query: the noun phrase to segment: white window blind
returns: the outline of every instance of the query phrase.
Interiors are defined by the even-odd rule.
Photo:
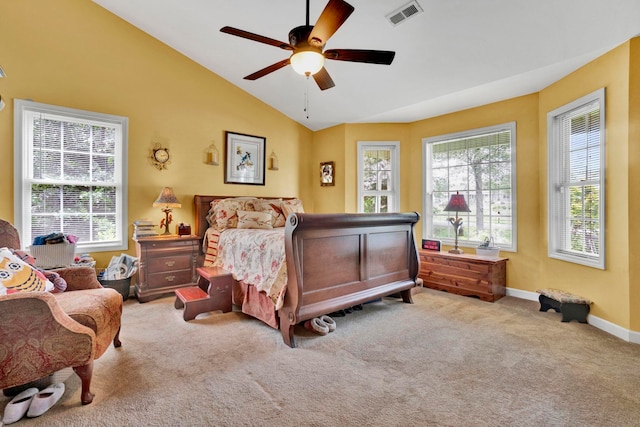
[[[604,90],[600,90],[566,106],[549,113],[548,120],[549,130],[548,150],[549,154],[549,256],[598,268],[604,268],[604,112]]]
[[[397,212],[399,208],[399,142],[373,141],[360,141],[358,145],[358,211],[365,213],[376,213]]]
[[[503,249],[516,251],[517,245],[515,179],[516,124],[512,122],[473,130],[423,139],[424,157],[423,178],[425,193],[423,201],[425,225],[423,231],[424,238],[441,240],[452,245],[455,238],[455,232],[448,219],[453,214],[443,211],[452,195],[457,193],[463,194],[471,212],[459,212],[458,216],[463,218],[462,230],[458,238],[459,246],[476,246],[487,238],[492,238],[494,243]]]
[[[78,246],[82,251],[126,249],[126,205],[125,155],[127,119],[120,117],[16,100],[16,216],[16,224],[20,229],[24,247],[28,246],[34,237],[60,232],[74,235],[79,238]]]

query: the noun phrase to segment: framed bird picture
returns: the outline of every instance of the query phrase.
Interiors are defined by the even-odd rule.
[[[225,131],[225,183],[238,184],[265,185],[265,158],[266,138],[262,137],[243,134]]]

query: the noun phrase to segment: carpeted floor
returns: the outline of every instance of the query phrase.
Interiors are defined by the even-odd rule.
[[[640,426],[640,346],[625,342],[583,323],[561,323],[559,314],[538,312],[539,303],[507,297],[492,303],[425,289],[415,296],[413,306],[392,298],[364,306],[364,310],[335,318],[338,329],[323,338],[301,328],[296,330],[297,348],[292,349],[283,344],[280,333],[238,312],[205,314],[185,323],[170,297],[139,305],[133,298],[126,301],[121,338],[124,345],[119,349],[110,348],[95,364],[92,388],[96,396],[91,406],[80,406],[80,380],[74,375],[66,381],[67,390],[59,403],[38,419],[22,419],[15,426],[410,426]],[[10,399],[1,397],[0,408]]]

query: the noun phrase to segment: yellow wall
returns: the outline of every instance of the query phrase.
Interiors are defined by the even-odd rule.
[[[540,218],[538,192],[539,169],[537,160],[539,139],[538,134],[538,94],[534,94],[421,121],[411,124],[411,135],[412,147],[410,171],[418,171],[409,175],[411,190],[412,210],[422,211],[422,173],[422,138],[457,132],[516,121],[516,160],[518,244],[517,252],[503,252],[502,256],[509,257],[507,276],[508,286],[524,290],[535,291],[537,284],[536,279],[539,262],[539,224]]]
[[[313,209],[312,190],[308,170],[311,153],[312,132],[90,1],[80,0],[5,0],[0,3],[0,63],[8,76],[0,80],[0,93],[8,106],[0,114],[0,155],[6,160],[0,171],[0,217],[13,221],[13,99],[25,99],[50,104],[129,117],[128,188],[129,225],[137,218],[147,217],[159,222],[164,214],[151,206],[163,186],[172,186],[183,206],[174,210],[175,223],[193,221],[193,194],[280,196],[300,196],[308,209]],[[223,155],[225,130],[266,137],[266,156],[274,150],[279,158],[279,171],[266,171],[266,186],[224,184],[224,168],[205,165],[205,151],[213,140]],[[148,156],[154,142],[166,144],[173,156],[168,170],[159,171],[150,164]],[[102,266],[107,263],[113,253],[92,254]]]
[[[537,284],[546,287],[551,284],[594,300],[591,313],[626,328],[630,327],[629,284],[629,185],[629,170],[628,166],[629,144],[629,43],[625,43],[550,86],[540,92],[539,113],[540,117],[539,136],[540,151],[538,165],[540,172],[540,217],[542,225],[540,229],[540,254],[541,264]],[[547,112],[551,111],[602,87],[606,89],[606,177],[606,270],[601,270],[553,259],[547,257],[547,199],[546,176]]]
[[[0,173],[0,217],[13,220],[13,99],[27,99],[62,106],[125,116],[129,118],[129,223],[144,216],[158,222],[164,214],[151,206],[163,186],[173,186],[184,207],[174,210],[176,222],[193,222],[192,196],[200,194],[276,196],[299,196],[308,212],[355,212],[357,208],[357,141],[401,141],[401,210],[422,212],[422,138],[513,121],[517,121],[517,195],[518,251],[504,254],[509,257],[508,287],[533,292],[540,287],[559,287],[593,299],[592,314],[629,330],[640,331],[640,266],[630,262],[640,256],[640,225],[631,219],[640,206],[640,120],[640,38],[633,39],[540,92],[434,118],[403,124],[344,124],[314,133],[88,0],[4,0],[0,3],[0,63],[8,75],[0,81],[0,92],[8,107],[0,113],[0,153],[6,161]],[[546,113],[601,87],[606,87],[607,155],[607,269],[603,271],[547,258],[546,145]],[[279,157],[279,171],[266,171],[266,186],[224,184],[223,168],[204,164],[205,149],[214,141],[223,155],[225,130],[267,137],[267,156],[273,149]],[[155,141],[168,145],[173,156],[169,169],[161,172],[152,167],[147,157]],[[336,186],[320,187],[319,164],[324,161],[336,162]],[[113,253],[93,254],[103,266]],[[419,222],[417,236],[419,240],[423,229]]]
[[[630,293],[629,297],[630,329],[634,331],[640,331],[640,263],[631,261],[640,259],[640,223],[637,219],[637,214],[640,210],[640,38],[636,37],[630,41],[629,82],[629,138],[628,142],[629,148],[628,164],[629,174],[628,201],[629,235],[633,237],[629,239],[629,285]]]

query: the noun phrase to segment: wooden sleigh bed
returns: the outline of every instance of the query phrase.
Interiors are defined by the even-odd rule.
[[[419,264],[416,244],[414,238],[414,227],[419,218],[419,214],[411,213],[367,214],[325,214],[291,213],[286,219],[284,234],[286,273],[286,286],[280,308],[276,310],[274,305],[264,293],[256,290],[234,277],[234,304],[242,306],[243,311],[280,330],[284,342],[291,347],[295,347],[294,334],[295,325],[306,320],[398,293],[405,303],[412,303],[411,288],[415,287]],[[195,233],[203,240],[210,225],[207,218],[212,201],[230,197],[196,195],[194,199],[196,216]],[[258,308],[244,307],[255,304]]]

